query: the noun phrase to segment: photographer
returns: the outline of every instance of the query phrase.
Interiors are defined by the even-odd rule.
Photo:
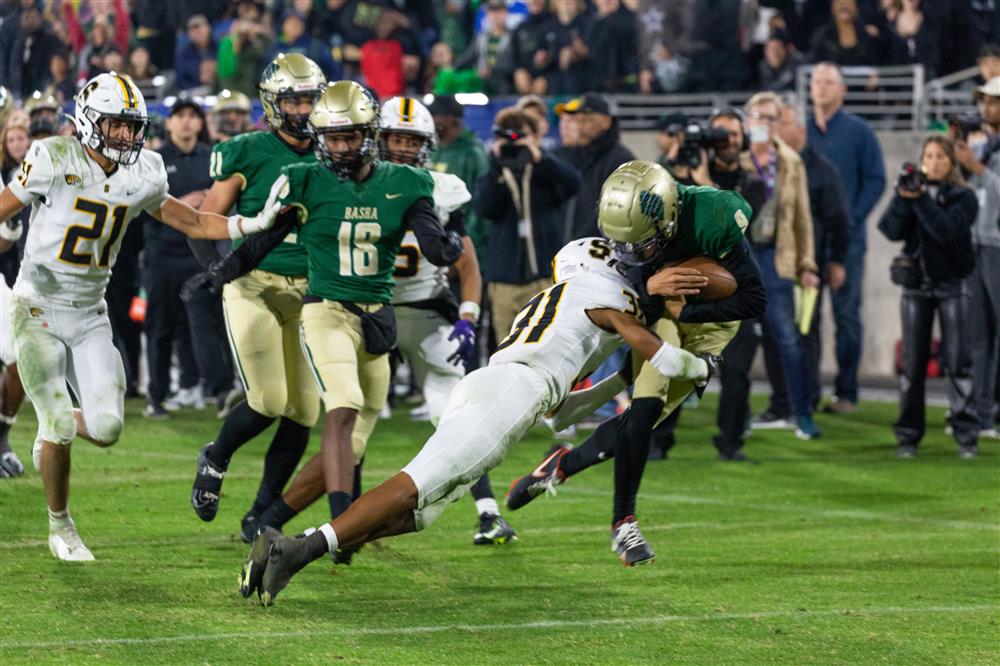
[[[578,192],[581,180],[579,172],[573,167],[540,148],[537,127],[533,118],[514,108],[504,108],[497,114],[493,130],[495,138],[491,150],[489,171],[477,181],[474,199],[475,213],[491,222],[483,273],[487,282],[493,325],[497,342],[506,337],[520,308],[536,293],[550,285],[552,259],[561,247],[563,235],[561,205]]]
[[[899,444],[895,453],[898,458],[913,458],[925,429],[925,384],[935,312],[940,317],[942,365],[949,379],[950,424],[962,458],[977,457],[978,423],[974,406],[971,362],[966,335],[970,313],[968,294],[962,283],[975,264],[970,231],[979,209],[976,194],[966,186],[958,169],[954,145],[950,139],[935,134],[924,141],[920,168],[908,163],[904,165],[896,186],[896,194],[878,226],[889,240],[904,242],[903,251],[893,262],[890,273],[893,282],[903,287],[901,306],[903,345],[899,417],[893,427]]]
[[[655,124],[656,131],[655,138],[660,155],[657,159],[657,163],[666,169],[677,179],[677,175],[674,170],[680,150],[685,143],[685,129],[688,124],[688,118],[682,113],[672,113],[660,117]]]
[[[971,297],[969,328],[971,332],[969,339],[973,364],[977,414],[980,420],[980,437],[1000,438],[996,425],[1000,418],[1000,408],[998,404],[1000,357],[1000,77],[996,77],[974,91],[981,115],[970,123],[952,123],[953,133],[957,128],[956,157],[968,175],[970,185],[976,192],[980,203],[979,214],[972,231],[975,267],[967,282]]]

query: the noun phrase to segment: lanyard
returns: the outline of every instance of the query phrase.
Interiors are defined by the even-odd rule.
[[[768,199],[773,197],[776,181],[776,165],[777,161],[775,151],[772,145],[769,154],[769,159],[766,171],[759,163],[755,155],[751,151],[750,158],[760,176],[764,182]]]

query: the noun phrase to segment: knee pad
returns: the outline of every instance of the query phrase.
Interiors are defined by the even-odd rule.
[[[91,437],[105,446],[109,446],[115,444],[122,434],[123,428],[123,420],[114,415],[108,414],[100,414],[87,421],[87,429]]]
[[[266,385],[260,390],[248,390],[246,399],[249,406],[256,412],[264,416],[272,418],[276,418],[284,416],[287,408],[287,392],[284,386],[270,385]]]
[[[352,433],[352,446],[356,465],[360,464],[364,459],[368,440],[373,431],[378,418],[378,411],[368,408],[363,407],[358,413]]]
[[[76,420],[74,410],[67,410],[60,413],[52,419],[50,423],[40,423],[38,432],[41,439],[60,445],[66,446],[70,445],[76,434]]]

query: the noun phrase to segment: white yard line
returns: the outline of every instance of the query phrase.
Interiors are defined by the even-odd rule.
[[[423,635],[458,631],[474,633],[544,629],[585,628],[703,622],[840,617],[861,619],[866,616],[878,616],[934,613],[939,614],[956,614],[1000,611],[999,605],[964,605],[959,606],[842,608],[821,610],[784,610],[737,613],[682,614],[578,620],[542,620],[520,623],[459,624],[389,627],[351,627],[289,632],[262,631],[209,634],[195,634],[138,638],[97,638],[77,640],[34,642],[28,641],[0,641],[0,646],[5,650],[18,649],[22,650],[125,645],[149,645],[228,640],[272,640],[276,638],[298,638],[302,639],[377,636]]]

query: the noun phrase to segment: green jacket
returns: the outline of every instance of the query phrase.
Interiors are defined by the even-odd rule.
[[[485,149],[475,134],[465,129],[454,141],[446,146],[439,146],[431,156],[431,169],[456,175],[465,183],[470,193],[475,191],[476,181],[488,171],[488,161]],[[485,260],[487,228],[485,222],[474,213],[471,202],[463,207],[466,231],[475,246],[480,263]]]

